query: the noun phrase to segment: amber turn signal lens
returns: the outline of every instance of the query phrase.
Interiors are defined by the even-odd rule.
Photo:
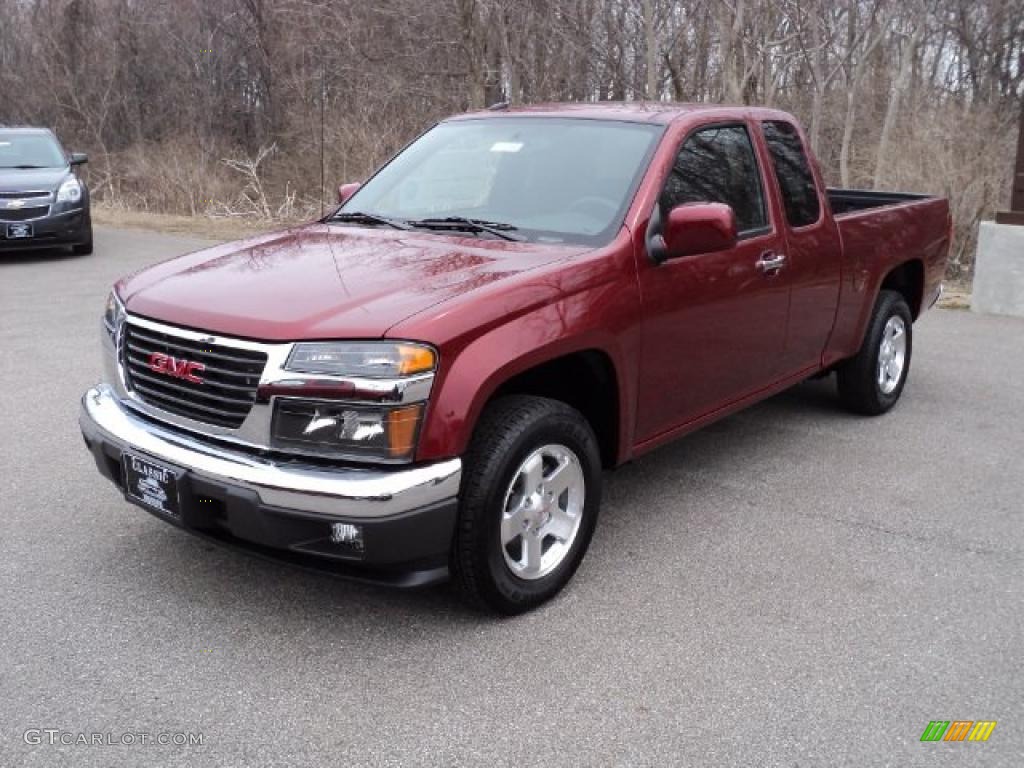
[[[411,458],[411,454],[414,447],[423,407],[421,403],[410,406],[393,409],[387,412],[389,453],[392,458]]]
[[[434,351],[427,347],[417,345],[399,344],[398,348],[400,356],[399,371],[400,375],[407,375],[430,371],[435,367],[436,359]]]

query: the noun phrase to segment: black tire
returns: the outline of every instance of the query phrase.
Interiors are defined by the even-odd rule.
[[[87,240],[81,243],[72,246],[72,250],[75,255],[88,255],[93,253],[93,237],[90,225]]]
[[[864,415],[879,415],[891,409],[899,399],[905,385],[910,369],[913,331],[911,311],[902,295],[893,291],[881,291],[878,298],[861,348],[857,354],[838,367],[838,388],[841,404],[850,411]],[[879,361],[883,333],[889,320],[894,317],[902,318],[904,324],[906,341],[905,357],[900,376],[891,392],[885,392],[878,381]]]
[[[459,515],[451,559],[453,576],[465,598],[475,606],[506,615],[515,615],[530,610],[557,594],[570,580],[584,557],[597,522],[601,495],[601,464],[598,443],[591,427],[578,411],[559,401],[538,397],[510,396],[499,399],[487,407],[480,420],[465,458]],[[568,447],[578,458],[585,485],[583,509],[576,535],[560,563],[548,574],[532,579],[518,577],[506,562],[501,536],[501,524],[507,492],[523,462],[537,449],[550,443]]]

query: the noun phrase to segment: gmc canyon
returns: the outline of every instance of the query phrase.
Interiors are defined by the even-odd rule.
[[[431,584],[452,576],[470,601],[505,615],[525,611],[558,593],[578,568],[594,532],[601,499],[602,472],[815,375],[836,374],[840,402],[858,414],[882,414],[898,402],[910,368],[914,322],[938,297],[951,237],[947,201],[920,195],[825,189],[801,128],[789,114],[771,109],[668,104],[580,104],[525,107],[456,116],[429,129],[363,183],[341,186],[338,209],[318,222],[172,259],[118,281],[109,297],[103,321],[105,378],[82,397],[80,426],[98,467],[134,503],[188,531],[294,563],[404,587]]]

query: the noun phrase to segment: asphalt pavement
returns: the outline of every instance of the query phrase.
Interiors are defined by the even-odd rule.
[[[78,398],[99,377],[99,318],[108,287],[118,276],[205,243],[140,231],[97,229],[93,257],[0,255],[0,765],[7,766],[853,766],[1019,766],[1024,764],[1024,320],[933,310],[916,326],[912,372],[901,402],[888,416],[865,420],[838,410],[831,380],[810,382],[607,475],[602,518],[585,563],[563,596],[527,616],[500,620],[466,610],[449,587],[409,593],[347,583],[226,551],[170,527],[127,503],[97,472],[79,437]],[[987,743],[919,742],[931,720],[996,720]]]

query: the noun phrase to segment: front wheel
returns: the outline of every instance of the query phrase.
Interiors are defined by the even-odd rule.
[[[88,255],[93,253],[93,235],[90,223],[87,233],[86,239],[82,242],[72,246],[72,250],[75,255]]]
[[[485,410],[466,456],[466,471],[460,496],[460,510],[452,557],[452,570],[464,595],[474,604],[509,616],[527,611],[554,596],[571,579],[584,556],[596,524],[601,494],[601,467],[597,440],[590,426],[580,413],[562,402],[538,397],[510,396],[496,401]]]
[[[893,291],[882,291],[879,296],[860,351],[838,368],[838,385],[840,400],[847,409],[865,415],[878,415],[891,409],[898,400],[905,385],[910,366],[912,349],[913,321],[909,307],[901,294]]]

